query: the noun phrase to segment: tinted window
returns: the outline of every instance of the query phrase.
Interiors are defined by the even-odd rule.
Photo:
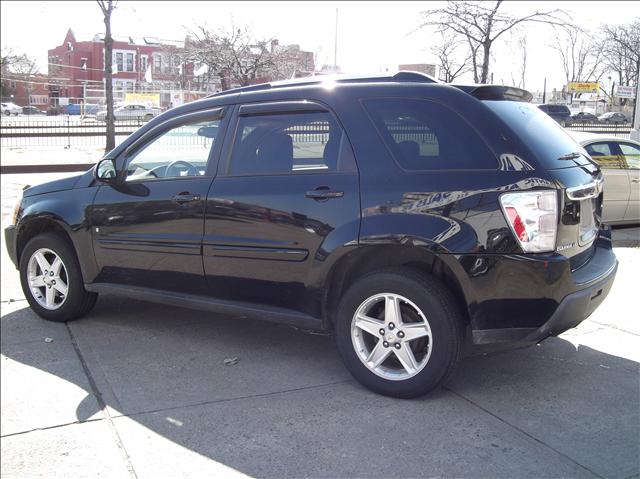
[[[640,169],[640,148],[634,145],[626,143],[620,143],[619,145],[623,155],[627,168],[632,169]]]
[[[365,107],[386,144],[401,167],[408,170],[492,169],[497,169],[496,159],[475,131],[456,113],[441,105],[427,100],[415,99],[373,99],[364,101]]]
[[[339,160],[343,134],[342,130],[329,112],[279,114],[239,117],[230,169],[230,174],[279,174],[329,172],[344,169]]]
[[[518,136],[533,152],[541,165],[546,168],[563,168],[574,166],[576,161],[582,164],[588,164],[589,160],[584,155],[573,160],[562,160],[558,158],[570,153],[579,152],[583,149],[570,137],[558,123],[532,104],[520,102],[502,101],[484,101],[483,103],[493,110]]]
[[[186,124],[172,128],[153,140],[136,153],[127,163],[126,173],[127,181],[144,180],[153,180],[161,178],[193,176],[204,175],[211,149],[218,131],[220,120],[205,120]]]
[[[593,143],[586,146],[585,149],[589,154],[602,168],[617,169],[621,168],[619,158],[615,153],[615,146],[607,142],[601,142],[599,143]]]

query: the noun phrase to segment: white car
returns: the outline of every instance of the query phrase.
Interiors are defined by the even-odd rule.
[[[640,224],[640,143],[632,140],[611,136],[580,132],[570,132],[571,136],[582,145],[589,154],[600,166],[604,175],[604,196],[602,221],[609,224]]]
[[[114,109],[115,120],[141,120],[148,121],[162,112],[159,108],[151,107],[141,104],[127,104]],[[96,119],[100,121],[105,121],[107,113],[105,109],[96,114]]]
[[[1,111],[3,115],[9,116],[12,114],[16,115],[22,114],[23,110],[22,107],[11,102],[6,102],[8,103],[1,103]]]

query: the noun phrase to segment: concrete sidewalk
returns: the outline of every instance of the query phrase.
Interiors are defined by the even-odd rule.
[[[145,478],[254,476],[259,477],[597,477],[628,478],[640,475],[640,396],[639,392],[640,328],[636,313],[640,249],[616,249],[621,267],[610,296],[591,318],[576,329],[531,348],[466,359],[445,387],[420,400],[402,401],[375,395],[354,382],[341,364],[331,337],[305,334],[282,326],[104,296],[86,319],[63,325],[40,320],[20,297],[18,279],[2,247],[1,362],[2,376],[1,477],[131,477]],[[238,358],[236,365],[224,365],[228,358]]]

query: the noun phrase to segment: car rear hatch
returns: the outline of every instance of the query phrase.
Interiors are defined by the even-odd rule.
[[[555,251],[571,259],[571,266],[574,271],[591,258],[594,243],[601,225],[603,176],[599,168],[582,147],[578,144],[552,119],[533,105],[526,102],[502,101],[489,100],[483,102],[503,120],[514,132],[535,158],[539,166],[546,169],[558,187],[558,220]]]

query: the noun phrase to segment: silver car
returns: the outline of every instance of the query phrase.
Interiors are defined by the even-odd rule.
[[[604,188],[603,221],[610,224],[640,224],[640,143],[632,140],[610,136],[579,132],[571,132],[571,136],[583,146],[589,154],[601,167],[605,178]]]
[[[114,109],[115,120],[141,120],[148,121],[161,113],[160,108],[151,107],[141,104],[127,104]],[[107,113],[105,109],[96,114],[96,119],[100,121],[105,121]]]

